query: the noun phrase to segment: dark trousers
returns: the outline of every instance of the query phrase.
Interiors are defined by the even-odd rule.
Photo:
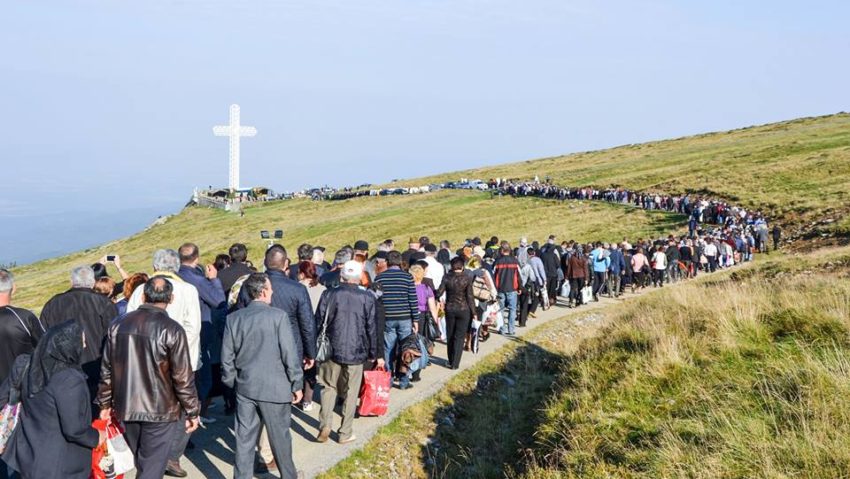
[[[469,330],[471,322],[471,311],[446,311],[445,320],[446,318],[448,362],[453,369],[458,369],[461,358],[466,335]]]
[[[195,372],[195,381],[200,402],[204,402],[208,398],[213,386],[212,369],[212,353],[211,349],[215,338],[215,330],[213,324],[209,322],[201,322],[201,329],[200,341],[201,351],[201,366],[199,370]]]
[[[16,479],[20,477],[16,472],[9,468],[7,470],[7,465],[0,459],[0,479]]]
[[[163,423],[143,422],[125,422],[125,438],[135,458],[136,474],[136,479],[162,479],[169,456],[170,447],[175,436],[175,431],[185,431],[185,421]]]
[[[533,281],[531,281],[528,288],[529,292],[529,306],[528,313],[536,313],[537,309],[541,302],[540,297],[540,289],[538,285]]]
[[[234,479],[249,479],[254,477],[255,447],[260,434],[261,425],[265,427],[268,434],[274,458],[283,479],[295,479],[297,475],[292,456],[292,440],[290,431],[291,417],[291,403],[273,403],[253,400],[237,393],[237,410],[234,431],[236,445]]]
[[[598,296],[598,295],[606,283],[606,272],[599,272],[593,271],[593,296],[595,300]]]
[[[530,309],[531,297],[531,287],[523,287],[520,294],[519,299],[519,326],[523,327],[526,325]]]
[[[711,272],[715,272],[717,268],[718,264],[716,256],[707,256],[709,268],[710,273]]]
[[[547,277],[546,282],[547,280],[547,294],[551,301],[550,305],[554,306],[557,301],[557,297],[559,282],[557,276],[553,277]]]
[[[172,442],[168,459],[175,462],[179,462],[184,453],[192,434],[186,432],[185,428],[176,428],[174,431],[174,437],[172,438]],[[186,419],[185,414],[181,413],[181,417],[179,422],[185,422]]]
[[[585,286],[585,278],[571,278],[570,281],[570,301],[574,300],[576,305],[581,304],[582,299],[582,295],[581,291]]]

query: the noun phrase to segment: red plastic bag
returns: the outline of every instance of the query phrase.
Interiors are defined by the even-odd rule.
[[[117,476],[114,471],[114,462],[110,456],[107,444],[105,443],[96,447],[92,452],[92,469],[90,475],[90,479],[123,479],[123,474]],[[103,432],[107,430],[107,421],[98,419],[92,422],[92,427]]]
[[[360,404],[358,412],[360,416],[381,416],[387,413],[389,404],[389,400],[391,385],[391,373],[382,368],[374,370],[365,371],[360,393]]]

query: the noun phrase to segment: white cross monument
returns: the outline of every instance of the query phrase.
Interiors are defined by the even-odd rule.
[[[254,137],[257,133],[256,128],[248,126],[241,126],[240,121],[240,107],[236,104],[230,105],[230,124],[223,126],[214,126],[213,131],[215,136],[224,136],[229,137],[229,188],[234,191],[239,189],[239,185],[240,179],[239,175],[240,169],[240,137]]]

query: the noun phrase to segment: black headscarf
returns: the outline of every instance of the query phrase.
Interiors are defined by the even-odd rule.
[[[44,389],[55,374],[67,369],[81,369],[81,357],[83,350],[83,330],[80,324],[74,320],[68,320],[49,329],[41,339],[31,357],[29,369],[26,380],[23,385],[24,397],[32,397]]]

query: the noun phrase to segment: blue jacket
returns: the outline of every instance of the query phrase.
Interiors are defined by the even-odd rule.
[[[625,270],[626,266],[623,253],[619,250],[615,249],[611,249],[609,258],[610,260],[609,273],[616,275],[620,275],[623,270]]]
[[[607,272],[610,265],[611,261],[610,255],[604,255],[607,251],[600,247],[595,249],[590,253],[589,257],[591,264],[593,272]]]
[[[294,336],[294,341],[300,356],[314,359],[316,355],[316,345],[317,337],[312,306],[307,289],[304,285],[290,279],[282,272],[274,270],[267,271],[273,290],[271,306],[278,308],[287,313]],[[252,303],[243,284],[235,309],[241,309]]]
[[[201,317],[202,322],[212,322],[213,311],[223,316],[226,311],[226,298],[221,281],[217,278],[211,279],[207,279],[199,269],[181,265],[177,275],[186,282],[193,285],[198,291],[200,301]]]

